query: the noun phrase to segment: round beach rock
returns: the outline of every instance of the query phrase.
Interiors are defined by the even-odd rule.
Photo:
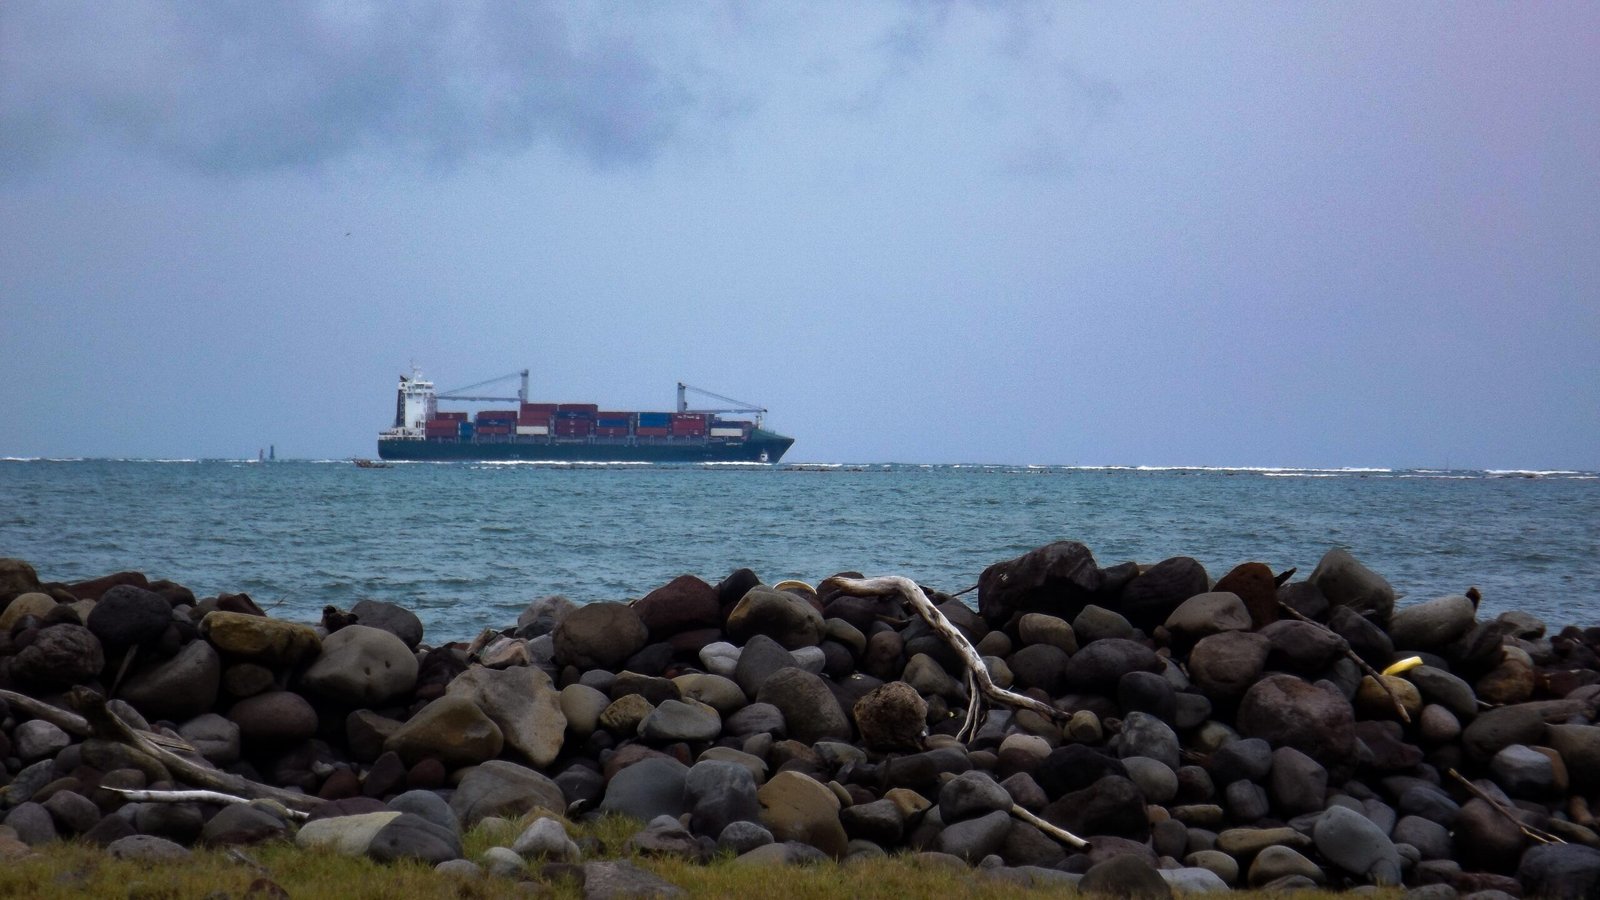
[[[301,686],[326,698],[351,705],[375,706],[410,692],[417,685],[418,665],[416,657],[400,637],[382,629],[353,624],[329,635],[322,643],[321,653],[301,677]]]
[[[612,671],[644,647],[648,639],[648,631],[635,610],[627,604],[609,601],[586,604],[573,610],[558,623],[553,632],[555,660],[558,665],[572,665],[582,669],[603,669]]]
[[[117,693],[148,718],[181,721],[209,712],[217,699],[221,683],[221,664],[218,654],[208,642],[196,640],[188,643],[174,656],[150,669],[128,679]]]
[[[824,629],[822,614],[807,600],[787,591],[780,591],[763,586],[757,586],[746,593],[729,614],[726,627],[730,636],[741,643],[758,634],[767,635],[788,650],[818,645]]]

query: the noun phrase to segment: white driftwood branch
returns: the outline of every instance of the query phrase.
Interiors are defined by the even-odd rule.
[[[73,689],[70,698],[98,736],[124,743],[160,762],[176,777],[201,787],[251,799],[265,799],[278,802],[288,809],[308,812],[326,802],[320,798],[258,783],[242,777],[199,764],[168,749],[156,740],[157,736],[135,729],[107,708],[104,698],[94,691],[81,687]]]
[[[1053,838],[1069,846],[1080,849],[1089,848],[1089,842],[1041,818],[1019,805],[1013,804],[1010,811],[1012,815],[1033,826]]]
[[[248,798],[211,790],[163,790],[129,789],[106,787],[104,789],[115,793],[130,801],[141,802],[165,802],[169,803],[192,802],[203,802],[223,804],[246,805],[256,802]],[[308,818],[308,813],[283,807],[282,811],[291,818],[302,820]]]
[[[1069,715],[1050,705],[997,686],[976,649],[929,599],[915,581],[897,576],[858,579],[836,576],[825,580],[818,590],[836,589],[853,596],[897,596],[917,613],[962,659],[966,667],[969,684],[976,684],[978,690],[970,697],[968,716],[957,739],[969,740],[984,719],[979,705],[984,697],[1002,705],[1030,710],[1053,721],[1063,720]]]

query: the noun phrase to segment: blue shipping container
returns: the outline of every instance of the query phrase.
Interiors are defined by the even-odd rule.
[[[661,427],[670,425],[672,413],[640,412],[638,416],[639,425],[646,427]]]
[[[459,433],[461,438],[470,438],[474,436],[475,427],[473,423],[464,421],[460,425]]]

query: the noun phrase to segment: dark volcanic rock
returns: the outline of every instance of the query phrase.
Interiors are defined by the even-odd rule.
[[[1356,749],[1354,710],[1348,700],[1333,692],[1289,676],[1271,675],[1258,682],[1248,690],[1240,704],[1236,724],[1241,735],[1263,738],[1273,744],[1294,747],[1326,765],[1347,762],[1353,759]]]
[[[1017,558],[989,566],[979,575],[978,610],[993,628],[1002,626],[1018,612],[1040,611],[1069,620],[1086,605],[1095,601],[1105,585],[1105,576],[1087,547],[1078,542],[1062,541],[1039,547]]]
[[[1062,681],[1069,689],[1106,695],[1114,694],[1119,681],[1124,674],[1130,671],[1161,672],[1164,666],[1153,650],[1132,640],[1111,638],[1093,641],[1068,660],[1062,675]]]
[[[1342,654],[1346,645],[1337,635],[1318,625],[1293,619],[1283,619],[1260,629],[1257,633],[1267,638],[1271,645],[1267,663],[1271,668],[1307,675],[1322,672]]]
[[[1186,600],[1209,590],[1209,580],[1203,565],[1190,557],[1173,557],[1156,564],[1132,580],[1123,590],[1116,607],[1134,626],[1149,632],[1162,623]]]
[[[1347,607],[1380,623],[1387,623],[1393,611],[1396,595],[1392,586],[1383,578],[1361,564],[1348,552],[1338,547],[1328,551],[1319,562],[1308,581],[1317,587],[1332,605]]]
[[[106,591],[95,604],[87,619],[86,625],[107,648],[119,649],[133,644],[147,644],[159,639],[173,619],[171,604],[160,594],[133,585],[119,585]]]
[[[1146,815],[1143,794],[1130,779],[1108,774],[1086,788],[1066,794],[1045,808],[1042,818],[1079,836],[1098,835],[1112,835],[1143,841],[1149,837],[1150,824]]]
[[[13,661],[12,674],[22,684],[49,691],[59,690],[89,681],[98,675],[106,665],[102,644],[88,628],[71,624],[57,624],[40,630],[31,642],[17,654]]]
[[[415,650],[423,637],[424,629],[418,615],[394,603],[363,598],[351,610],[360,624],[381,629],[399,637],[409,649]]]
[[[1118,760],[1081,744],[1070,744],[1051,751],[1034,773],[1034,778],[1050,796],[1057,796],[1085,788],[1108,775],[1127,776],[1126,767]]]

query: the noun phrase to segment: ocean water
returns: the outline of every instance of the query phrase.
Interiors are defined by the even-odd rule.
[[[1192,555],[1216,578],[1240,562],[1256,560],[1306,576],[1329,547],[1345,547],[1414,601],[1479,586],[1486,611],[1525,609],[1555,625],[1600,625],[1600,475],[1582,472],[1539,473],[1419,470],[1173,469],[956,466],[402,464],[382,470],[362,470],[345,461],[107,460],[0,460],[0,555],[27,559],[45,580],[69,582],[129,569],[182,583],[201,595],[243,591],[278,616],[314,621],[329,603],[347,609],[363,597],[398,602],[422,616],[430,642],[467,639],[486,627],[507,627],[533,599],[559,593],[580,602],[632,599],[686,572],[714,583],[736,568],[749,566],[769,583],[792,577],[814,583],[838,571],[903,575],[949,593],[970,588],[987,565],[1057,539],[1082,540],[1103,564]]]

